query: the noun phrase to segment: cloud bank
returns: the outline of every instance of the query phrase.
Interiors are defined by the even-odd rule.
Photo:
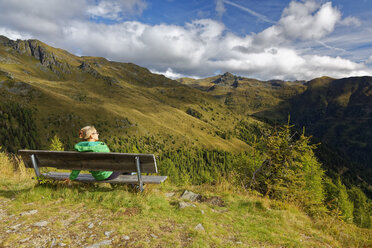
[[[351,76],[372,75],[372,70],[365,65],[337,56],[323,56],[298,45],[305,42],[321,44],[321,40],[333,32],[337,25],[360,25],[359,20],[352,17],[342,18],[341,12],[329,2],[321,4],[314,1],[292,2],[283,11],[280,19],[262,32],[241,37],[229,32],[222,22],[210,19],[201,19],[188,22],[181,26],[165,24],[151,25],[135,21],[121,21],[129,16],[141,15],[148,5],[143,0],[117,1],[70,0],[30,1],[26,0],[12,1],[0,0],[0,8],[3,12],[0,16],[0,33],[14,39],[21,39],[35,38],[50,44],[80,55],[101,56],[111,60],[136,63],[158,73],[163,73],[170,77],[189,76],[204,77],[227,71],[240,75],[266,80],[275,78],[284,80],[303,79],[307,80],[325,75],[337,78]],[[225,13],[224,3],[232,4],[232,1],[216,1],[216,12],[221,16]]]

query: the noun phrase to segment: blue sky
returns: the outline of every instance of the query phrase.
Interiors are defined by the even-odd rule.
[[[12,39],[38,39],[50,45],[64,49],[77,55],[102,56],[110,60],[135,63],[148,68],[153,72],[160,73],[172,78],[188,76],[197,78],[211,76],[228,71],[238,75],[266,80],[272,79],[295,80],[309,80],[316,77],[329,76],[337,78],[355,76],[372,75],[372,0],[336,0],[332,1],[314,0],[202,0],[155,0],[26,0],[10,1],[0,0],[0,33]]]

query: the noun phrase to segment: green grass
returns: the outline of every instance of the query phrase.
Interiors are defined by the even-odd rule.
[[[2,168],[2,176],[0,176],[0,216],[2,220],[0,226],[0,247],[29,247],[50,246],[54,243],[64,243],[71,247],[80,247],[94,244],[106,240],[111,240],[111,247],[328,247],[369,247],[372,236],[372,231],[358,228],[341,222],[336,219],[312,220],[296,207],[285,203],[272,201],[247,192],[241,192],[227,184],[177,187],[168,183],[160,185],[147,185],[145,193],[139,193],[125,186],[112,187],[108,184],[77,184],[65,185],[61,183],[48,183],[40,185],[30,178],[31,170],[19,176],[19,171],[15,171],[15,176],[10,176],[10,171]],[[195,202],[195,207],[178,208],[180,197],[185,189],[201,194],[206,198],[217,197],[223,200],[223,204],[215,205],[207,202]],[[34,222],[48,221],[47,227],[34,227]],[[21,213],[37,209],[37,214],[21,216]],[[13,226],[21,224],[17,232],[7,232]],[[198,224],[202,224],[205,230],[194,230]],[[171,192],[176,193],[171,198],[165,195]],[[105,232],[113,231],[108,238]],[[31,235],[30,241],[23,240]],[[125,240],[125,236],[129,236],[129,240]]]

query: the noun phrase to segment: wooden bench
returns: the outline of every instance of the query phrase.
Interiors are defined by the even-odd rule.
[[[143,191],[143,184],[159,184],[166,180],[167,176],[140,175],[143,173],[158,173],[156,161],[154,154],[140,154],[118,153],[79,152],[65,151],[26,150],[19,150],[19,154],[22,156],[24,163],[27,168],[34,168],[37,178],[43,177],[56,180],[64,180],[69,178],[70,173],[54,172],[50,172],[41,174],[39,170],[40,167],[53,167],[58,169],[77,170],[100,171],[117,171],[131,173],[135,172],[137,175],[120,175],[117,179],[100,181],[95,180],[91,174],[81,173],[79,175],[74,181],[81,182],[97,182],[121,184],[138,184],[141,192]]]

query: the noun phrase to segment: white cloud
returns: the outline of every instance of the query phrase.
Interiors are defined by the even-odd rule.
[[[295,2],[291,2],[290,7],[284,10],[283,15],[280,20],[279,24],[283,29],[284,34],[290,39],[299,39],[304,40],[319,39],[332,32],[337,22],[340,20],[341,16],[340,12],[337,9],[333,8],[331,2],[328,2],[324,4],[314,13],[315,4],[310,1],[303,4]]]
[[[215,9],[219,18],[221,18],[223,14],[224,14],[226,10],[224,6],[223,0],[216,0],[216,5]]]
[[[89,6],[86,12],[94,17],[100,17],[113,20],[121,20],[123,16],[140,15],[147,6],[146,2],[142,0],[102,0],[96,5]]]
[[[184,77],[189,77],[191,76],[189,75],[183,75],[179,73],[175,73],[171,68],[166,68],[168,69],[164,72],[160,72],[156,70],[150,70],[151,72],[156,74],[160,74],[172,79],[176,79]],[[194,78],[196,78],[198,77],[192,76],[190,77]]]
[[[190,75],[198,77],[211,76],[215,71],[229,72],[265,80],[276,78],[281,79],[309,79],[325,75],[339,77],[355,75],[371,75],[372,71],[363,64],[335,56],[322,56],[309,49],[298,49],[299,45],[306,42],[322,44],[323,49],[339,50],[329,42],[321,41],[331,33],[338,23],[342,25],[353,24],[353,19],[342,19],[340,11],[330,3],[318,4],[313,1],[297,2],[293,1],[284,11],[278,22],[260,33],[241,37],[229,32],[221,22],[209,19],[194,20],[181,26],[164,24],[150,25],[134,21],[119,22],[115,24],[94,23],[88,20],[92,16],[114,20],[119,19],[128,14],[138,14],[147,6],[143,0],[121,1],[110,2],[106,0],[96,2],[92,0],[50,0],[41,5],[40,1],[41,10],[26,0],[8,1],[0,0],[0,9],[5,10],[0,17],[0,33],[11,38],[37,38],[47,43],[79,54],[105,57],[111,60],[135,63],[172,78]]]
[[[361,25],[361,23],[359,19],[354,17],[348,17],[344,19],[339,23],[346,26],[357,26],[357,27]]]
[[[341,21],[341,14],[337,8],[333,8],[331,2],[328,2],[320,6],[314,1],[299,2],[293,1],[289,4],[289,7],[284,10],[278,23],[257,34],[255,38],[256,39],[255,43],[264,46],[275,43],[276,44],[280,44],[288,42],[292,42],[298,40],[306,41],[307,40],[317,40],[324,37],[333,31],[337,22]]]
[[[30,39],[32,36],[30,34],[22,33],[12,30],[10,30],[6,28],[0,27],[0,35],[3,35],[10,39],[14,40],[21,39]]]
[[[371,55],[366,62],[368,63],[372,63],[372,55]]]

